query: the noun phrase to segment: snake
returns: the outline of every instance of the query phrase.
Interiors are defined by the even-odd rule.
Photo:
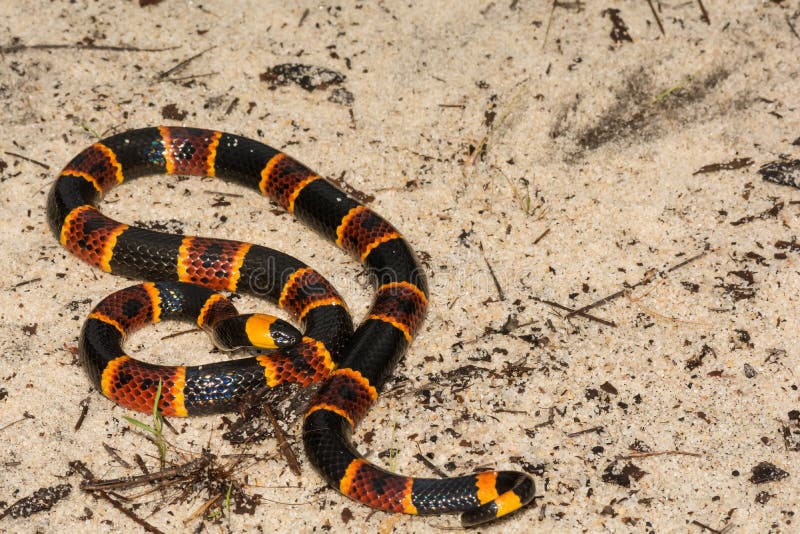
[[[151,412],[155,404],[164,416],[190,416],[234,411],[245,396],[260,388],[292,384],[317,387],[304,414],[302,428],[304,451],[311,465],[331,487],[355,501],[386,512],[423,515],[461,512],[462,526],[483,524],[523,508],[535,498],[535,480],[526,472],[494,470],[450,478],[408,477],[379,467],[359,453],[352,439],[353,430],[370,409],[423,322],[430,302],[425,273],[409,245],[396,228],[370,208],[284,152],[253,139],[220,131],[188,127],[164,126],[123,131],[96,142],[75,156],[57,177],[47,198],[47,219],[53,234],[70,253],[104,272],[145,281],[107,296],[93,309],[84,323],[79,342],[79,357],[95,389],[119,405],[136,411]],[[371,307],[356,329],[342,297],[322,275],[293,256],[260,245],[225,239],[164,233],[118,222],[104,215],[96,206],[114,186],[138,177],[156,174],[216,177],[254,189],[361,262],[375,287]],[[215,345],[225,350],[247,347],[265,348],[263,354],[194,366],[155,365],[135,359],[123,350],[123,340],[137,328],[166,319],[190,320],[209,333]],[[266,314],[239,314],[222,292],[251,294],[277,304],[301,329]]]

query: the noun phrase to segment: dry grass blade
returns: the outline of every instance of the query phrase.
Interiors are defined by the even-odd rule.
[[[298,460],[287,440],[283,431],[268,404],[264,403],[263,408],[265,414],[266,414],[274,428],[275,436],[278,442],[280,451],[286,460],[291,470],[295,475],[300,476],[301,472]]]
[[[185,526],[198,517],[205,513],[210,508],[223,496],[219,493],[209,499],[205,502],[186,518],[182,521]]]
[[[210,465],[211,461],[211,455],[203,455],[198,458],[181,465],[142,475],[135,475],[111,479],[101,480],[93,479],[82,482],[80,486],[83,490],[90,491],[94,491],[131,488],[145,484],[177,478],[188,478]]]

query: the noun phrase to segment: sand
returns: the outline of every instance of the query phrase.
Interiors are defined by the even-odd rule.
[[[65,252],[50,233],[43,214],[46,195],[56,175],[74,154],[104,135],[147,125],[180,124],[225,130],[270,142],[318,171],[375,198],[369,204],[401,230],[423,260],[431,284],[432,306],[424,326],[383,396],[354,435],[366,457],[407,475],[436,476],[416,454],[453,476],[489,466],[529,471],[538,483],[535,505],[482,532],[768,532],[797,532],[800,510],[799,269],[800,191],[762,180],[761,165],[800,157],[799,3],[795,1],[652,2],[659,22],[646,2],[383,2],[375,3],[255,2],[52,2],[8,0],[0,4],[0,111],[4,132],[0,139],[0,245],[5,259],[0,296],[0,511],[41,488],[60,487],[65,495],[47,511],[0,519],[2,532],[138,531],[143,528],[103,499],[84,492],[70,462],[81,461],[98,478],[140,474],[136,453],[151,471],[158,468],[157,448],[122,417],[132,415],[93,391],[75,355],[80,325],[95,302],[131,282],[90,268]],[[250,514],[216,506],[205,516],[197,510],[212,495],[202,491],[181,502],[174,487],[121,504],[160,531],[430,532],[459,525],[456,516],[421,518],[375,513],[327,488],[302,455],[298,422],[285,428],[301,460],[301,476],[291,472],[272,438],[243,448],[222,440],[223,417],[215,416],[172,421],[179,434],[167,430],[169,463],[186,462],[207,447],[226,465],[232,454],[255,454],[238,464],[231,480],[262,500]],[[103,211],[120,220],[260,243],[293,253],[331,278],[359,318],[372,296],[356,263],[250,191],[212,180],[153,177],[123,185],[102,201]],[[201,333],[160,340],[185,327],[168,323],[136,334],[127,347],[148,361],[197,363],[219,359]],[[284,63],[329,69],[328,87],[303,87],[268,75]],[[578,316],[568,313],[612,295],[617,296]],[[241,309],[263,309],[263,303],[243,297]],[[85,398],[89,407],[79,431],[74,430]],[[103,447],[113,447],[127,468]]]

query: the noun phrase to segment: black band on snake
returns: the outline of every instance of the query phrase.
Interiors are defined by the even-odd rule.
[[[46,203],[49,225],[64,247],[91,265],[118,275],[153,281],[128,288],[105,298],[90,315],[81,334],[80,357],[95,387],[119,404],[138,411],[151,411],[159,383],[163,384],[159,405],[162,414],[175,417],[233,410],[243,395],[262,387],[294,382],[304,385],[322,382],[304,418],[303,437],[307,458],[331,486],[355,500],[383,511],[416,514],[461,513],[465,527],[487,522],[521,508],[534,499],[534,480],[524,472],[492,471],[449,479],[414,478],[394,474],[372,464],[359,454],[350,438],[353,428],[363,418],[424,320],[428,302],[427,281],[409,245],[387,221],[288,155],[259,142],[224,132],[191,128],[163,127],[128,131],[97,142],[76,156],[59,175]],[[115,185],[146,174],[218,176],[256,189],[364,263],[377,289],[366,317],[356,330],[340,296],[322,276],[291,256],[258,245],[228,240],[166,234],[122,224],[102,215],[95,205]],[[241,346],[279,347],[269,354],[199,366],[157,366],[135,360],[121,350],[124,337],[139,326],[168,318],[190,319],[209,332],[217,345],[229,349]],[[303,335],[265,315],[241,316],[217,290],[245,292],[270,299],[301,324]]]

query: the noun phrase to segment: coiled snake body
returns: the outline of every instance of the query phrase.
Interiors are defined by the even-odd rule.
[[[462,512],[462,524],[470,526],[501,517],[528,504],[534,497],[534,482],[528,474],[509,471],[491,471],[448,479],[414,478],[388,472],[363,459],[349,439],[353,428],[365,415],[423,321],[429,300],[426,279],[409,245],[388,222],[291,157],[260,142],[224,132],[191,128],[161,127],[127,131],[99,141],[76,156],[58,176],[47,201],[49,226],[66,249],[90,264],[113,274],[153,281],[128,288],[105,298],[91,313],[81,334],[80,357],[95,387],[118,404],[138,411],[150,411],[161,383],[160,411],[170,417],[231,411],[244,394],[266,385],[322,383],[304,416],[303,435],[305,450],[311,463],[332,487],[357,501],[385,511],[415,514]],[[258,245],[221,239],[165,234],[120,223],[103,215],[95,205],[115,185],[142,175],[159,173],[219,177],[256,189],[364,263],[376,286],[375,297],[366,317],[355,331],[341,297],[321,275],[291,256]],[[167,318],[187,319],[210,331],[222,347],[252,345],[278,349],[268,354],[198,366],[157,366],[134,360],[122,350],[122,339],[136,327]],[[303,326],[303,333],[297,335],[264,316],[239,316],[218,290],[246,292],[271,299]]]

